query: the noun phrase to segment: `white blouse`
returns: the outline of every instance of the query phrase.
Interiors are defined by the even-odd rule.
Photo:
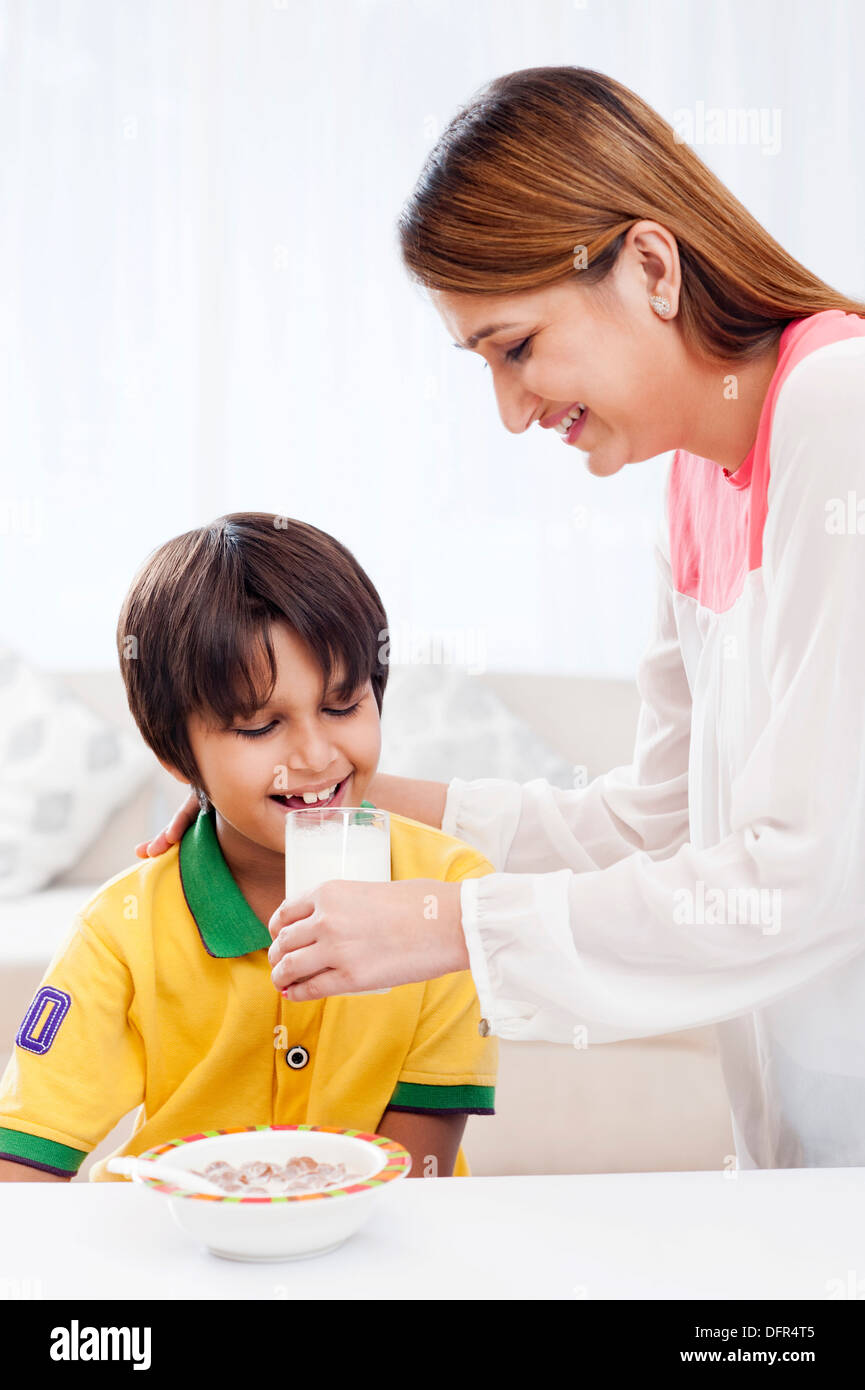
[[[665,513],[656,542],[658,597],[653,637],[637,671],[641,706],[632,761],[575,790],[495,779],[450,782],[442,828],[480,848],[497,872],[461,884],[463,926],[475,983],[488,1029],[506,1039],[595,1044],[715,1023],[740,1167],[865,1166],[865,428],[865,320],[833,309],[786,325],[754,448],[732,475],[714,463],[678,450],[668,472]]]

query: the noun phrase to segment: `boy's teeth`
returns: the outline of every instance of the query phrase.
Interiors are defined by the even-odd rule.
[[[329,799],[333,794],[339,784],[338,783],[318,793],[314,792],[308,792],[300,794],[306,804],[313,804],[321,800]]]

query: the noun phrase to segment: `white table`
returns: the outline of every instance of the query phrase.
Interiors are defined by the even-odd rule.
[[[845,1289],[844,1297],[865,1295],[865,1168],[838,1169],[749,1171],[730,1176],[715,1172],[406,1180],[384,1193],[367,1226],[335,1252],[309,1259],[262,1265],[224,1261],[195,1246],[175,1225],[167,1205],[159,1195],[126,1183],[62,1184],[20,1183],[0,1185],[0,1297],[171,1299],[398,1298],[691,1299],[827,1299]]]

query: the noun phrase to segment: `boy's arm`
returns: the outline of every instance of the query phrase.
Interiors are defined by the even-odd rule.
[[[376,1132],[401,1143],[412,1156],[411,1177],[453,1176],[468,1114],[492,1114],[498,1055],[498,1039],[481,1032],[480,1010],[472,976],[466,970],[427,981],[414,1038],[401,1068],[396,1087]],[[443,882],[456,882],[494,872],[491,865],[472,847],[453,844],[440,877]]]
[[[467,1117],[464,1113],[433,1114],[398,1111],[389,1108],[384,1112],[377,1133],[402,1144],[410,1152],[412,1164],[408,1177],[443,1177],[452,1176]]]
[[[9,1182],[67,1182],[71,1180],[71,1176],[66,1178],[20,1163],[5,1159],[0,1159],[0,1183]]]
[[[145,1061],[143,1042],[128,1017],[135,991],[131,968],[83,910],[77,914],[74,927],[53,958],[17,1032],[14,1049],[0,1083],[0,1182],[67,1180],[75,1175],[83,1162],[119,1120],[144,1099]]]

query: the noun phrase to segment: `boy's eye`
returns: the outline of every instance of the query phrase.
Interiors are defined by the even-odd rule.
[[[355,713],[360,708],[361,701],[343,709],[328,708],[323,712],[339,717],[346,717]]]
[[[268,725],[258,729],[239,729],[233,730],[237,735],[246,738],[255,738],[267,734],[275,727],[276,721],[271,721]],[[353,715],[360,708],[361,700],[344,709],[324,708],[323,713],[339,717],[347,717]]]

